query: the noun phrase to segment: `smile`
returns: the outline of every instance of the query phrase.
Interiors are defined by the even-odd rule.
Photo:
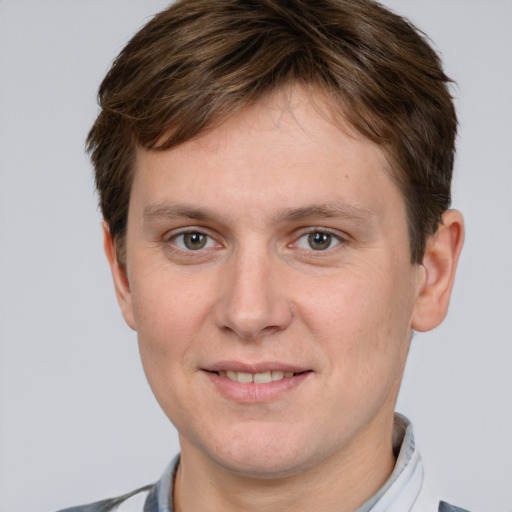
[[[219,376],[227,378],[234,382],[245,383],[252,383],[263,384],[281,380],[285,378],[292,378],[297,372],[287,371],[280,371],[280,370],[252,373],[240,371],[221,370],[221,371],[216,372]]]
[[[203,373],[223,397],[238,403],[247,404],[269,403],[278,400],[286,394],[291,392],[298,387],[314,373],[312,370],[278,363],[266,363],[251,365],[233,362],[227,363],[220,362],[207,369],[203,369]]]

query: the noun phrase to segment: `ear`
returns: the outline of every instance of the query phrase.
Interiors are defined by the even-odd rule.
[[[107,223],[103,222],[102,226],[104,239],[104,248],[106,256],[110,265],[117,299],[123,316],[128,326],[136,331],[133,311],[132,298],[129,282],[124,267],[118,262],[116,247],[115,243],[110,233]]]
[[[412,329],[423,332],[432,329],[439,325],[446,316],[458,261],[464,239],[464,223],[462,215],[457,210],[449,210],[444,214],[435,234],[428,239],[426,250],[421,266],[423,267],[422,278],[419,288],[412,319]]]

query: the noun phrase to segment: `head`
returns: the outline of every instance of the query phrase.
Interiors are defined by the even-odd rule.
[[[124,48],[100,87],[101,112],[88,137],[105,223],[105,248],[112,268],[119,303],[128,325],[137,330],[144,369],[158,401],[179,430],[183,453],[188,459],[207,460],[228,471],[256,477],[285,477],[337,459],[356,460],[356,454],[381,452],[390,446],[392,415],[413,329],[426,330],[438,324],[445,315],[462,238],[462,222],[456,212],[448,212],[456,119],[439,58],[413,26],[371,1],[190,0],[178,2],[151,20]]]
[[[102,213],[116,242],[119,258],[124,264],[127,215],[137,147],[160,152],[175,147],[218,126],[236,112],[290,85],[297,84],[322,91],[334,111],[357,132],[380,146],[388,159],[390,175],[399,188],[406,204],[412,263],[421,263],[427,238],[436,230],[442,215],[449,207],[457,121],[454,108],[439,58],[421,33],[407,21],[370,0],[324,0],[316,2],[267,0],[250,2],[234,0],[187,0],[177,2],[151,20],[126,46],[115,61],[99,90],[100,113],[88,136],[87,144],[95,169]]]

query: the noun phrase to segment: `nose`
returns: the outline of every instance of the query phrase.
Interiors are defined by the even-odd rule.
[[[291,323],[293,316],[292,303],[286,298],[285,280],[280,263],[264,250],[258,250],[254,249],[237,252],[223,270],[221,290],[214,312],[216,326],[223,330],[235,333],[243,340],[255,340],[287,328]]]

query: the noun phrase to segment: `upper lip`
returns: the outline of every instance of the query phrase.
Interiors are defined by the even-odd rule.
[[[262,373],[272,371],[279,371],[299,373],[311,370],[310,368],[305,367],[292,364],[277,362],[278,361],[254,363],[247,363],[236,361],[220,361],[203,368],[203,369],[210,372],[229,371],[252,373]]]

